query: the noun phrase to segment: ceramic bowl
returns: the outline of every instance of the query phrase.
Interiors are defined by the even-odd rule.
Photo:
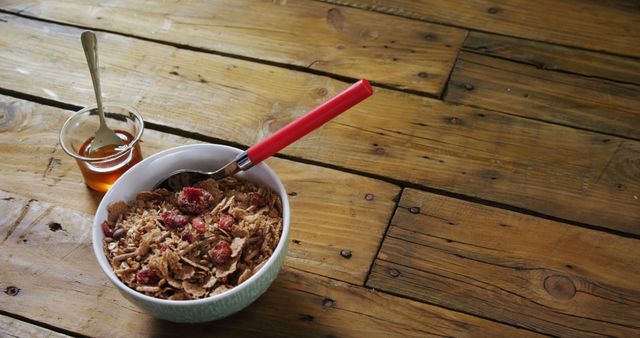
[[[107,217],[107,207],[111,202],[119,200],[133,200],[138,192],[148,190],[171,173],[180,169],[213,170],[222,166],[232,160],[242,150],[226,146],[211,144],[196,144],[177,147],[163,151],[143,160],[121,176],[104,196],[96,212],[92,230],[93,250],[100,266],[110,280],[125,298],[141,309],[158,318],[176,322],[206,322],[226,317],[248,306],[265,292],[278,275],[286,255],[290,221],[290,209],[286,191],[279,178],[266,164],[260,163],[246,172],[237,174],[236,177],[263,185],[270,188],[282,198],[283,212],[283,228],[281,237],[273,254],[261,269],[243,283],[225,292],[204,299],[180,301],[158,299],[140,293],[130,288],[117,278],[106,258],[102,248],[104,236],[100,225]]]

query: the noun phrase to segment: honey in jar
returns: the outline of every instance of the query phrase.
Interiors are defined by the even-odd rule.
[[[82,156],[91,158],[96,160],[86,160],[76,159],[83,175],[86,183],[90,188],[99,192],[106,192],[121,175],[134,165],[142,160],[139,142],[137,142],[127,150],[129,144],[134,141],[134,136],[123,130],[114,130],[117,136],[122,139],[124,145],[108,145],[95,150],[91,148],[91,143],[94,137],[91,137],[82,144],[78,152]]]

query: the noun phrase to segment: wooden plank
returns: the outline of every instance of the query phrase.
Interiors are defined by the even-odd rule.
[[[226,0],[213,2],[207,1],[190,1],[188,5],[176,2],[139,1],[95,4],[80,0],[60,2],[34,0],[33,1],[3,1],[0,8],[6,10],[40,18],[117,32],[273,62],[293,65],[354,78],[364,78],[398,88],[411,89],[439,96],[443,89],[458,52],[466,35],[465,30],[358,10],[303,0],[273,1],[269,0],[251,1]]]
[[[640,204],[640,167],[637,163],[640,143],[548,124],[504,114],[444,103],[440,101],[390,90],[376,88],[372,97],[284,150],[286,154],[346,168],[508,204],[567,219],[639,234]],[[137,107],[148,121],[244,144],[251,145],[346,87],[345,83],[326,78],[238,60],[179,49],[110,34],[99,34],[101,50],[109,52],[101,54],[103,90],[106,100],[117,101]],[[0,87],[79,105],[90,104],[94,99],[83,53],[78,46],[79,29],[35,21],[4,14],[1,21],[0,50]]]
[[[473,31],[469,33],[463,47],[466,50],[487,55],[495,56],[529,64],[545,70],[554,70],[573,73],[581,75],[640,85],[640,60],[632,58],[624,57],[555,45],[528,40]]]
[[[487,0],[472,1],[460,0],[443,1],[433,0],[323,0],[326,2],[371,10],[411,18],[469,28],[476,30],[589,49],[637,57],[640,57],[640,32],[637,28],[640,24],[640,13],[636,2],[628,1],[566,0],[561,2],[550,0],[529,1],[525,0],[497,1]]]
[[[530,332],[433,306],[395,297],[368,289],[291,268],[289,262],[266,294],[248,308],[229,318],[208,324],[181,325],[153,319],[126,301],[110,283],[93,258],[90,240],[91,215],[0,191],[0,233],[5,240],[0,245],[0,288],[11,286],[19,288],[20,292],[12,297],[6,294],[0,295],[0,305],[3,310],[87,336],[173,336],[178,332],[186,336],[218,335],[249,336],[264,335],[300,337],[335,336],[344,337],[383,336],[533,336]],[[63,230],[51,231],[48,225],[52,222],[60,223]],[[14,210],[21,210],[22,217],[16,217]],[[9,225],[14,225],[11,232],[7,233]],[[74,315],[62,315],[71,311]]]
[[[367,284],[368,286],[523,327],[556,336],[638,336],[640,332],[640,273],[640,240],[627,238],[572,226],[410,189],[405,190]]]
[[[468,52],[461,52],[449,82],[445,100],[452,102],[469,105],[586,129],[640,139],[640,112],[636,109],[640,104],[640,86],[617,83],[610,81],[548,71],[531,66]]]
[[[21,337],[31,337],[54,338],[70,337],[70,336],[63,334],[38,326],[0,314],[0,336],[9,338],[14,337],[16,338]]]
[[[363,284],[393,210],[400,187],[375,180],[320,167],[279,159],[269,159],[267,163],[278,173],[290,195],[292,217],[288,264],[303,270],[358,284]],[[80,172],[74,160],[63,152],[58,144],[58,130],[71,112],[6,97],[0,95],[0,107],[9,104],[23,122],[0,132],[0,151],[6,159],[0,165],[0,189],[88,213],[93,214],[101,197],[84,186]],[[147,155],[175,146],[195,141],[146,129],[143,137],[142,152]],[[340,250],[350,250],[353,256],[347,259],[340,255]]]

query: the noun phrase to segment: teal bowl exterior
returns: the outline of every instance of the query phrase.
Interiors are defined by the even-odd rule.
[[[176,301],[154,298],[135,291],[127,286],[117,278],[107,260],[102,247],[104,236],[100,226],[107,216],[106,205],[117,200],[133,200],[138,192],[151,189],[157,183],[178,169],[213,170],[222,166],[233,159],[242,150],[226,146],[210,144],[195,144],[173,148],[156,154],[140,162],[119,178],[105,195],[97,209],[92,230],[93,249],[99,264],[109,279],[126,299],[142,310],[158,318],[174,322],[188,323],[205,322],[223,318],[239,311],[248,306],[264,293],[276,278],[282,267],[287,251],[290,217],[290,210],[288,196],[281,182],[274,172],[262,162],[246,172],[237,174],[237,177],[267,186],[281,197],[283,208],[283,228],[281,237],[274,252],[261,269],[243,283],[223,293],[199,300]]]
[[[141,300],[137,297],[133,297],[119,288],[120,293],[127,299],[139,308],[155,317],[173,322],[188,323],[194,323],[211,321],[221,319],[237,312],[243,309],[252,303],[265,292],[276,278],[282,266],[287,249],[285,248],[278,257],[271,257],[276,259],[273,264],[260,270],[265,273],[250,283],[245,282],[243,290],[230,294],[225,297],[212,302],[183,306],[180,304],[158,304]],[[231,290],[236,290],[239,286]]]

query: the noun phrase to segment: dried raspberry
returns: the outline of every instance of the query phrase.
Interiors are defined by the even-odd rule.
[[[154,270],[152,270],[147,267],[144,267],[136,273],[136,282],[139,284],[147,285],[156,283],[160,280],[159,279]]]
[[[250,202],[253,206],[254,205],[259,208],[266,206],[266,201],[264,197],[259,193],[253,193],[250,198]]]
[[[202,234],[206,232],[206,224],[201,217],[196,217],[192,219],[191,223],[193,228],[197,233]]]
[[[165,252],[168,248],[165,244],[161,244],[160,247],[160,252],[161,254]]]
[[[191,187],[185,187],[182,191],[186,199],[189,203],[195,203],[203,196],[205,191],[203,189]]]
[[[182,227],[188,223],[189,221],[189,217],[184,215],[180,215],[175,212],[171,211],[166,211],[161,214],[162,219],[165,225],[172,228],[177,228]]]
[[[113,237],[114,231],[109,224],[105,221],[101,224],[102,229],[104,233],[105,237]]]
[[[220,230],[221,229],[226,231],[230,231],[232,227],[236,222],[232,215],[224,215],[220,218],[219,223]]]
[[[189,231],[185,230],[181,235],[181,238],[184,240],[189,241],[187,242],[192,243],[194,239],[193,234]]]
[[[178,207],[182,212],[190,214],[199,214],[204,212],[210,209],[214,201],[213,196],[208,192],[204,190],[199,188],[189,187],[185,187],[178,193],[177,202]]]
[[[210,252],[210,255],[216,264],[222,264],[226,262],[230,257],[232,252],[229,242],[223,240],[219,240],[214,246]]]

